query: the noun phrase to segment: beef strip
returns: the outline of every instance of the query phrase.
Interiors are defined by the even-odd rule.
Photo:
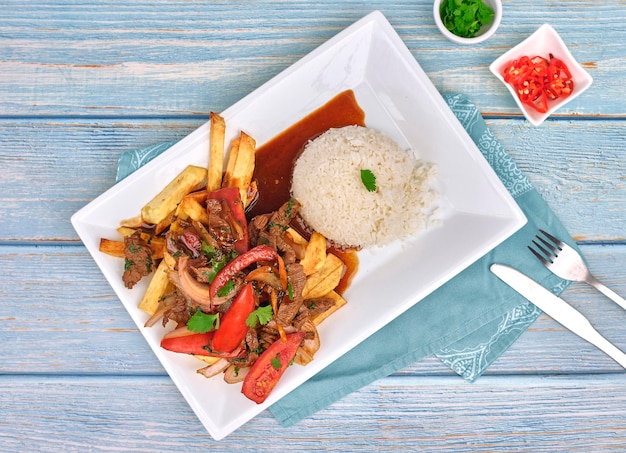
[[[335,302],[332,298],[324,297],[313,299],[309,299],[305,300],[304,305],[308,308],[309,316],[312,318],[324,312],[330,308],[334,306]]]
[[[191,316],[191,311],[186,297],[178,291],[174,291],[167,297],[174,297],[175,305],[164,313],[162,323],[164,327],[170,319],[174,321],[179,325],[187,324]]]
[[[288,280],[291,286],[293,299],[289,299],[287,295],[282,299],[276,316],[276,320],[280,325],[285,326],[290,325],[297,314],[303,302],[302,292],[306,281],[306,276],[303,271],[303,266],[298,263],[293,263],[288,266],[287,269]]]
[[[216,241],[220,249],[229,250],[233,249],[236,238],[234,237],[231,225],[225,217],[227,214],[224,210],[223,204],[219,200],[207,199],[207,210],[209,218],[208,232]]]
[[[149,275],[153,270],[153,261],[151,256],[152,251],[148,244],[142,239],[139,232],[136,232],[131,235],[124,238],[124,245],[125,269],[122,278],[126,287],[130,289],[136,284],[145,276]]]

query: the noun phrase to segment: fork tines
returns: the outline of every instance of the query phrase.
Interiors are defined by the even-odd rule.
[[[561,241],[545,231],[541,229],[539,231],[551,241],[552,241],[552,244],[547,241],[539,235],[537,235],[534,237],[544,245],[543,246],[533,239],[532,242],[543,254],[543,256],[533,248],[529,246],[526,247],[546,266],[554,261],[551,259],[556,257],[559,251],[562,250],[562,243]],[[547,247],[547,249],[543,247]]]

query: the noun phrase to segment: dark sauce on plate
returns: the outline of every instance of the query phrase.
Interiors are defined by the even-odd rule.
[[[291,184],[293,169],[297,159],[308,142],[330,129],[354,125],[364,126],[365,114],[358,104],[352,90],[347,90],[337,95],[325,104],[302,119],[257,149],[255,160],[255,168],[253,179],[257,182],[258,196],[247,212],[249,218],[265,213],[275,211],[290,198]],[[358,268],[358,259],[355,251],[332,250],[346,264],[346,270],[336,291],[341,294],[348,287]],[[304,228],[293,225],[299,232],[306,235]]]

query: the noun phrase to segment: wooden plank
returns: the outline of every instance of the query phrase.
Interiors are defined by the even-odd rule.
[[[0,374],[82,374],[163,375],[164,371],[123,307],[83,247],[67,246],[2,246],[0,251],[0,299],[4,305],[0,315],[0,341],[4,345]],[[513,347],[490,368],[489,374],[503,375],[536,373],[540,374],[618,372],[621,368],[603,354],[561,327],[547,316],[542,316],[520,339]],[[582,284],[574,284],[565,294],[566,299],[588,316],[594,325],[619,347],[626,350],[626,312],[599,293]],[[626,295],[626,245],[611,246],[585,245],[583,249],[595,274],[619,294]],[[433,359],[420,362],[398,372],[413,375],[452,375],[451,371]]]
[[[481,111],[492,114],[520,114],[508,92],[488,71],[488,65],[502,53],[525,38],[547,20],[558,30],[575,55],[591,73],[595,81],[589,91],[558,112],[571,115],[625,115],[626,107],[619,93],[626,73],[626,60],[621,43],[626,42],[626,11],[619,0],[596,1],[590,6],[578,1],[523,0],[506,3],[501,28],[486,44],[466,47],[454,45],[439,34],[432,20],[432,0],[397,0],[393,2],[341,2],[321,0],[312,4],[302,0],[286,4],[272,0],[256,1],[253,8],[247,1],[176,2],[120,1],[53,3],[13,0],[18,7],[0,7],[0,112],[4,115],[146,115],[158,117],[165,115],[207,115],[210,110],[222,110],[244,96],[355,21],[375,9],[380,9],[387,17],[440,91],[474,93]]]
[[[69,221],[71,215],[114,184],[117,160],[123,151],[182,138],[204,122],[196,120],[139,120],[129,121],[107,120],[56,120],[8,120],[0,121],[0,204],[0,241],[77,241],[77,236]],[[623,240],[626,236],[626,193],[623,122],[619,121],[551,121],[537,129],[517,120],[488,120],[489,125],[519,166],[533,182],[577,239],[610,241]]]
[[[626,424],[622,411],[626,403],[626,383],[621,375],[594,375],[505,378],[486,378],[473,385],[456,378],[395,377],[382,379],[290,428],[281,428],[267,410],[222,441],[216,442],[211,439],[167,377],[140,377],[134,378],[106,377],[38,376],[0,376],[0,402],[7,417],[0,416],[0,436],[5,451],[73,452],[86,450],[153,451],[262,451],[308,451],[330,448],[339,451],[368,451],[413,450],[439,452],[510,451],[535,453],[560,451],[566,444],[568,452],[620,451],[626,443]]]

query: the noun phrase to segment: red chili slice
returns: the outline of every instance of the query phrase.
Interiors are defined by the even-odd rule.
[[[255,308],[256,303],[252,283],[244,286],[226,312],[221,318],[219,327],[213,337],[211,344],[211,350],[218,352],[229,352],[241,345],[245,338],[248,328],[246,324],[246,319]]]
[[[238,256],[227,264],[218,272],[210,286],[210,297],[212,300],[217,296],[217,292],[234,276],[239,272],[256,262],[263,261],[273,261],[277,260],[278,254],[272,247],[265,245],[259,245]]]
[[[276,385],[286,370],[293,359],[305,335],[302,331],[286,335],[286,340],[278,339],[265,351],[261,355],[250,369],[243,382],[242,393],[251,400],[259,404],[264,402]]]
[[[523,56],[507,65],[503,73],[504,80],[514,88],[521,102],[542,113],[547,112],[549,107],[548,102],[567,97],[573,92],[574,84],[569,70],[562,60],[550,55],[549,61],[540,56],[529,57]]]
[[[234,247],[236,252],[241,254],[247,251],[249,247],[249,239],[245,212],[238,188],[236,187],[229,187],[216,190],[208,193],[208,198],[225,202],[232,213],[233,220],[237,223],[237,231],[241,234],[241,238],[236,241]]]

